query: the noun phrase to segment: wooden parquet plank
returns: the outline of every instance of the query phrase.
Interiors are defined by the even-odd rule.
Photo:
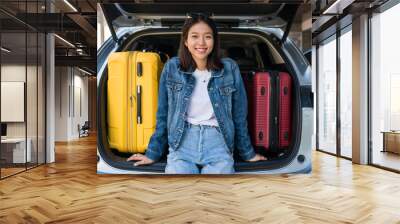
[[[154,176],[138,175],[96,175],[96,142],[94,136],[67,143],[56,143],[56,163],[42,166],[0,181],[0,223],[141,223],[299,223],[396,223],[400,224],[400,175],[371,167],[352,164],[352,162],[314,151],[312,174],[290,175],[248,175],[226,176],[186,176],[182,177],[158,175]]]

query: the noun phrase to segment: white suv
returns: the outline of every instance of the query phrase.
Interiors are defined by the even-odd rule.
[[[292,140],[288,148],[278,153],[268,155],[269,160],[252,163],[242,161],[235,155],[235,169],[237,173],[306,173],[311,171],[311,159],[313,128],[313,97],[311,87],[311,67],[301,52],[288,37],[288,33],[297,9],[300,5],[298,1],[291,1],[298,4],[285,4],[281,3],[271,4],[252,2],[245,4],[240,1],[232,1],[228,4],[223,1],[207,1],[192,3],[188,1],[161,1],[162,3],[131,1],[136,3],[102,3],[101,6],[112,32],[112,37],[105,42],[99,49],[97,59],[98,97],[98,173],[163,173],[166,165],[166,154],[161,161],[148,166],[133,167],[132,162],[126,162],[127,154],[122,154],[110,148],[107,139],[107,122],[106,118],[107,98],[107,59],[111,52],[149,49],[164,52],[171,57],[177,55],[181,33],[180,29],[188,12],[209,12],[219,26],[220,42],[223,56],[232,57],[238,64],[242,73],[266,69],[284,71],[288,72],[293,78]]]

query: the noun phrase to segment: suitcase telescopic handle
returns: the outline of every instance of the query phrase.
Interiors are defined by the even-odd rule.
[[[141,91],[141,87],[139,84],[137,87],[137,123],[140,124],[142,123],[142,102]]]
[[[140,77],[142,76],[142,72],[143,70],[142,66],[142,62],[137,62],[137,76]]]

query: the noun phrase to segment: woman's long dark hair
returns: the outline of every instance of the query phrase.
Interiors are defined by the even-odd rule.
[[[214,42],[213,48],[211,52],[207,58],[207,62],[206,66],[208,70],[220,70],[223,66],[220,59],[219,52],[219,40],[217,28],[213,20],[207,16],[201,13],[196,14],[192,14],[188,19],[186,19],[184,24],[182,28],[182,32],[179,50],[178,54],[180,59],[181,69],[184,71],[188,71],[197,68],[197,65],[188,49],[185,45],[185,41],[186,41],[188,37],[189,29],[194,25],[200,22],[203,22],[209,26],[212,30]]]

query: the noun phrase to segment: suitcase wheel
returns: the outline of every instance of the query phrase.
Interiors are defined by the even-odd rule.
[[[259,140],[262,140],[263,138],[263,133],[261,132],[259,132],[258,136]]]
[[[288,88],[286,87],[284,87],[283,91],[285,96],[286,95],[288,94]]]
[[[265,95],[265,87],[261,87],[261,95]]]

